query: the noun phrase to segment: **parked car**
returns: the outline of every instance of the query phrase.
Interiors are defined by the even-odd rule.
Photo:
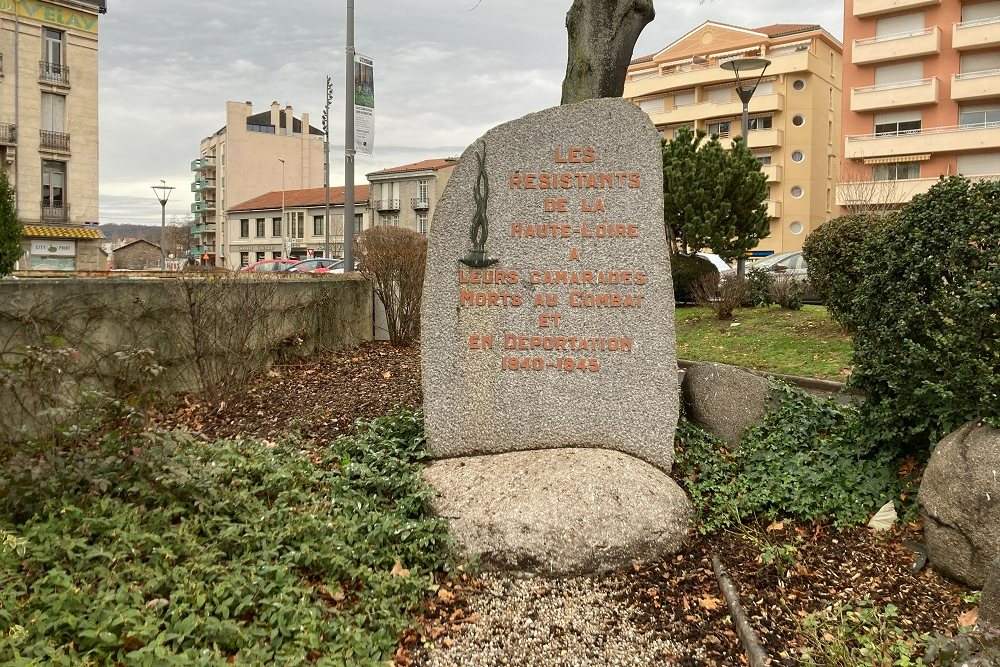
[[[291,265],[297,264],[299,260],[282,258],[260,260],[240,269],[243,272],[279,272],[283,271]]]
[[[311,258],[313,259],[302,260],[283,269],[288,272],[307,273],[315,273],[319,274],[328,273],[342,273],[343,265],[343,260],[336,258]]]
[[[778,275],[787,276],[803,284],[804,288],[803,295],[803,302],[816,304],[820,303],[818,296],[808,283],[808,275],[807,271],[808,263],[801,251],[795,251],[776,254],[766,257],[751,264],[747,269],[764,269]]]
[[[697,252],[696,255],[705,259],[711,262],[721,274],[732,269],[732,267],[716,254],[712,253]]]

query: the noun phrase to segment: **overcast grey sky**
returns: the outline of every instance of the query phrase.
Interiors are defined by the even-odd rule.
[[[267,109],[273,100],[310,113],[312,124],[320,128],[326,75],[334,77],[331,135],[332,185],[343,184],[343,94],[346,1],[342,0],[171,0],[109,0],[108,12],[100,21],[100,92],[101,222],[159,222],[159,205],[149,187],[163,179],[176,188],[167,207],[168,217],[188,217],[192,200],[190,163],[197,155],[200,140],[224,125],[225,100],[252,100],[256,112]],[[375,60],[376,114],[375,155],[357,159],[356,182],[363,183],[366,172],[428,158],[456,155],[491,126],[558,104],[567,51],[564,17],[573,0],[356,0],[356,49]],[[839,39],[842,32],[842,2],[767,0],[655,0],[656,19],[642,32],[635,55],[656,51],[708,19],[754,28],[774,23],[818,23]]]

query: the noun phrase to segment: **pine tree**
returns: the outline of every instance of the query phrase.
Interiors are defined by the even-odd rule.
[[[732,151],[726,153],[715,135],[707,139],[705,131],[680,128],[672,141],[663,143],[664,217],[668,237],[676,251],[687,253],[709,248],[728,262],[743,256],[769,234],[769,221],[766,204],[768,189],[759,162],[739,138],[734,139]]]
[[[17,262],[23,254],[22,242],[23,234],[22,226],[17,218],[14,190],[5,172],[0,168],[0,277],[11,274]]]

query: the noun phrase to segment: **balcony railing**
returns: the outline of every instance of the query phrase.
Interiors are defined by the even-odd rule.
[[[867,111],[891,108],[935,104],[938,100],[938,77],[931,77],[922,79],[873,85],[869,86],[852,88],[850,109],[855,112]]]
[[[941,0],[855,0],[853,11],[854,16],[859,17],[864,17],[888,13],[893,13],[915,8],[941,4]]]
[[[216,209],[216,205],[214,201],[198,201],[191,204],[191,212],[196,214]]]
[[[45,130],[40,130],[40,148],[48,150],[66,152],[70,152],[70,134]]]
[[[895,133],[878,133],[848,136],[845,147],[845,157],[852,159],[913,154],[987,149],[1000,144],[1000,122],[984,122],[954,126],[946,126],[906,131]]]
[[[425,198],[411,198],[411,205],[413,210],[429,210],[429,201]]]
[[[192,161],[191,166],[191,171],[199,171],[208,168],[215,168],[215,156],[206,156]]]
[[[376,203],[376,211],[398,211],[400,208],[400,202],[398,198],[396,199],[390,199],[378,201]]]
[[[215,188],[216,187],[216,183],[215,179],[201,179],[193,182],[191,186],[191,191],[196,193]]]
[[[881,35],[853,41],[852,61],[855,64],[872,63],[923,56],[940,52],[940,29],[937,25],[929,28]]]
[[[980,48],[1000,45],[1000,16],[953,23],[952,43],[954,48],[959,50]]]
[[[70,72],[68,66],[61,64],[44,61],[40,61],[40,71],[39,78],[41,82],[58,85],[68,86],[70,81],[69,76]]]
[[[0,123],[0,145],[15,145],[17,141],[16,126],[11,123]]]
[[[69,205],[53,205],[49,202],[43,200],[41,204],[42,219],[46,222],[64,222],[68,220],[69,216]]]

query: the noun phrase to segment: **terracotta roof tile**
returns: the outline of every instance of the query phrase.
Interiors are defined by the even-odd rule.
[[[43,238],[66,239],[105,239],[104,235],[97,227],[80,225],[78,226],[38,225],[24,225],[24,237]]]
[[[389,168],[367,174],[369,176],[381,175],[406,172],[411,171],[434,170],[456,165],[458,160],[454,158],[447,158],[445,159],[430,159],[397,167]]]
[[[284,204],[286,208],[317,206],[325,205],[325,195],[324,188],[304,189],[285,191],[284,196]],[[230,212],[250,211],[266,209],[280,209],[282,205],[282,191],[274,191],[259,196],[229,208]],[[345,191],[344,186],[330,188],[330,205],[343,205]],[[355,203],[365,202],[369,201],[369,185],[355,186]]]
[[[774,38],[787,35],[821,29],[821,26],[817,24],[771,24],[771,25],[755,28],[754,27],[753,31],[767,34],[769,38]]]

